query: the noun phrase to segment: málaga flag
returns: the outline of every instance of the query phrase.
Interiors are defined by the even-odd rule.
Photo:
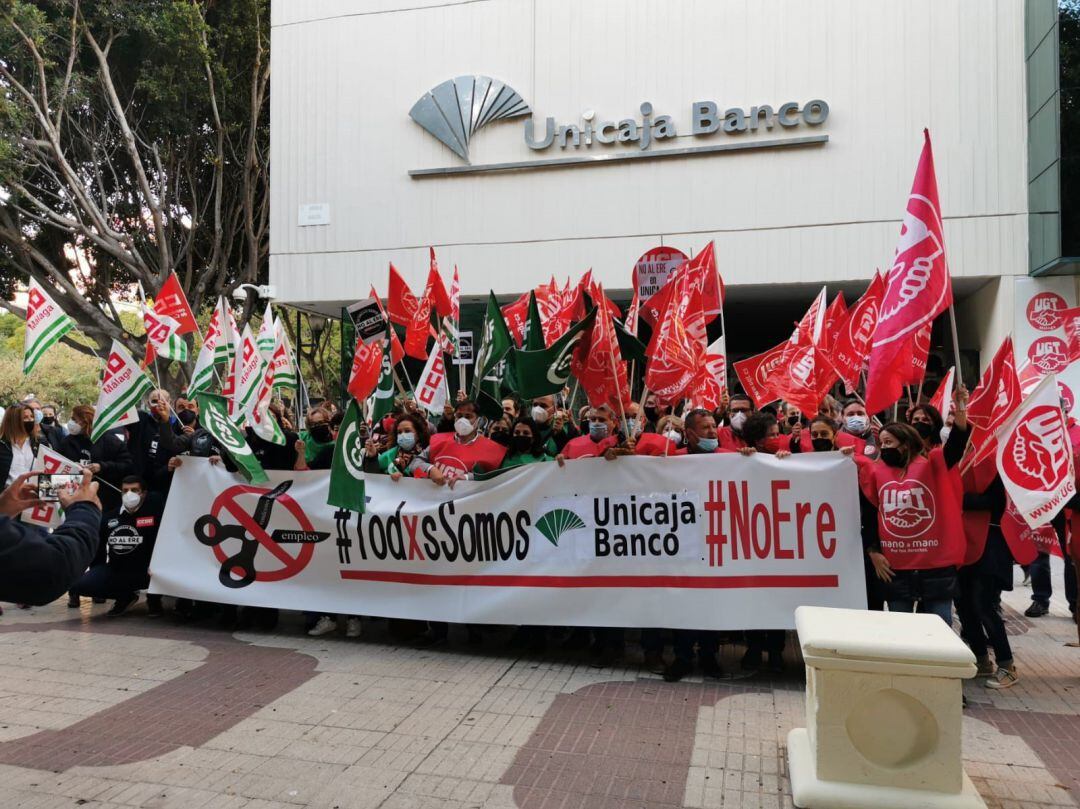
[[[223,299],[219,298],[218,304],[213,311],[202,346],[199,352],[188,389],[189,395],[198,392],[208,390],[214,377],[219,347],[225,339],[224,328],[225,316],[223,310]]]
[[[245,435],[230,419],[227,400],[223,396],[206,393],[198,393],[195,397],[200,412],[200,423],[227,452],[241,473],[248,482],[256,484],[266,483],[268,477],[246,440]]]
[[[271,305],[268,301],[265,311],[256,339],[257,346],[265,358],[270,361],[273,355],[276,340],[275,335],[275,325],[276,321],[273,314]]]
[[[137,421],[136,405],[153,387],[153,383],[119,341],[114,340],[106,363],[102,386],[96,405],[90,440],[95,442],[110,429]]]
[[[29,283],[26,319],[23,374],[30,373],[39,359],[69,331],[74,328],[74,322],[59,306],[42,286],[32,277]]]
[[[359,407],[354,399],[350,399],[339,431],[334,451],[328,490],[327,504],[363,514],[365,507],[365,489],[363,468],[364,454],[364,443],[359,432],[360,414]]]

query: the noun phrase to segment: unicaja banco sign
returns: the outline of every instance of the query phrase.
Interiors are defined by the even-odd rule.
[[[649,101],[643,102],[629,117],[602,119],[592,110],[585,111],[575,123],[560,123],[552,116],[538,122],[525,99],[506,83],[486,76],[462,76],[443,82],[423,95],[408,113],[415,122],[459,156],[468,165],[411,171],[412,176],[515,170],[579,164],[601,161],[687,156],[733,150],[799,146],[827,142],[828,135],[818,133],[830,113],[828,102],[816,98],[802,103],[794,101],[722,109],[714,100],[692,101],[685,118],[657,111]],[[534,161],[473,165],[469,148],[474,135],[488,123],[524,117],[523,132],[525,145],[543,156]],[[681,135],[691,135],[695,146],[669,149],[659,145],[666,141],[673,141]],[[637,146],[637,151],[617,146]],[[791,134],[800,129],[806,134]]]

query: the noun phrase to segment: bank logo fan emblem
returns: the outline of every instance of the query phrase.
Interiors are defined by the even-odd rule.
[[[517,92],[501,81],[485,76],[460,76],[444,82],[431,89],[414,104],[408,115],[418,124],[462,158],[469,163],[469,143],[473,134],[489,122],[531,114],[531,109]]]

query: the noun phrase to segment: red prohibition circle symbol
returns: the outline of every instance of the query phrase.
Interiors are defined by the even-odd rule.
[[[295,557],[272,539],[267,531],[259,526],[251,515],[237,502],[240,496],[249,494],[257,497],[268,493],[270,489],[247,485],[237,485],[224,490],[214,499],[210,514],[223,523],[222,512],[226,510],[233,520],[241,525],[250,537],[254,539],[282,564],[281,568],[268,571],[258,569],[254,580],[262,582],[275,582],[293,577],[306,568],[314,553],[314,545],[309,543],[298,543]],[[287,493],[277,497],[275,502],[286,509],[304,531],[314,531],[312,524],[298,503]],[[228,556],[222,548],[223,543],[213,546],[213,551],[219,562],[224,563]]]

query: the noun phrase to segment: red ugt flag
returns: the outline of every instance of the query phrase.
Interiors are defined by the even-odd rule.
[[[178,322],[180,326],[174,333],[179,334],[197,332],[198,328],[195,318],[175,272],[171,272],[154,300],[154,313],[159,316],[167,316]]]
[[[758,355],[734,363],[733,367],[745,392],[758,408],[780,398],[775,385],[775,375],[782,363],[790,341],[784,342]]]
[[[866,409],[872,413],[885,409],[899,399],[904,381],[911,373],[911,355],[915,333],[952,304],[952,295],[929,131],[924,130],[924,145],[907,205],[893,266],[889,272],[873,341],[866,395]]]
[[[607,404],[617,413],[624,412],[630,403],[626,366],[621,356],[610,311],[605,306],[600,306],[591,329],[579,340],[572,357],[571,364],[572,373],[580,382],[589,403],[594,407]],[[595,301],[603,300],[604,294],[601,286],[595,284],[590,292]]]
[[[990,457],[995,447],[994,434],[1010,415],[1020,406],[1022,393],[1016,370],[1011,337],[1006,336],[969,400],[967,411],[967,416],[971,429],[968,458],[964,462],[965,467],[978,463]]]
[[[387,307],[391,322],[403,326],[408,326],[418,306],[418,301],[394,265],[390,262],[389,269],[389,278]]]
[[[862,297],[849,309],[845,318],[830,338],[830,344],[823,352],[828,362],[844,382],[849,392],[857,387],[862,369],[870,349],[872,339],[877,324],[879,308],[885,287],[884,278],[876,274]]]
[[[392,326],[389,330],[391,337],[391,362],[394,366],[401,362],[404,356],[404,349]],[[388,315],[373,285],[371,286],[369,296],[374,298],[378,304],[381,313],[385,319]]]
[[[695,381],[705,351],[703,321],[701,317],[700,289],[693,290],[689,273],[681,273],[669,303],[656,326],[648,346],[645,380],[647,386],[661,404],[673,403],[688,396]],[[698,318],[702,320],[702,335],[692,333]]]

